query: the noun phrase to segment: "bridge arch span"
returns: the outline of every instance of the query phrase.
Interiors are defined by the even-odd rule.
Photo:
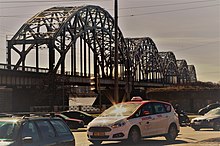
[[[185,60],[177,60],[173,52],[159,52],[156,45],[150,37],[132,38],[127,38],[125,39],[120,29],[115,30],[113,17],[101,7],[89,5],[90,6],[66,7],[52,7],[37,14],[27,21],[9,41],[8,39],[8,51],[7,53],[8,69],[18,70],[22,69],[24,72],[26,67],[31,63],[32,63],[31,67],[35,68],[37,73],[43,68],[48,73],[52,73],[75,76],[88,77],[93,76],[103,78],[113,79],[114,75],[115,49],[115,32],[118,31],[118,47],[119,79],[121,79],[130,85],[132,81],[137,81],[165,83],[185,83],[197,80],[194,66],[188,66]],[[18,57],[17,60],[11,57],[14,52]],[[43,55],[47,57],[44,61],[42,58]],[[41,55],[42,49],[45,54]]]
[[[130,48],[132,64],[133,69],[132,70],[132,75],[134,78],[134,80],[138,80],[150,82],[157,82],[161,81],[162,77],[161,59],[158,53],[158,49],[157,49],[156,45],[150,37],[145,37],[141,38],[126,38],[127,43],[129,48]]]
[[[177,60],[176,63],[177,61],[177,65],[179,74],[178,79],[179,81],[177,82],[181,83],[185,83],[189,82],[189,73],[188,66],[186,60]]]
[[[192,83],[197,82],[196,70],[194,65],[188,65],[189,74],[190,78],[190,82]]]
[[[63,75],[65,72],[69,71],[71,75],[78,75],[79,71],[81,76],[89,76],[92,74],[98,74],[103,77],[108,77],[112,78],[114,75],[114,46],[115,48],[114,39],[115,31],[114,24],[114,20],[110,14],[102,8],[98,6],[90,6],[70,7],[53,7],[37,14],[27,21],[18,31],[8,43],[8,64],[11,64],[11,52],[12,50],[21,57],[15,63],[14,71],[20,66],[24,67],[27,61],[26,59],[31,51],[35,49],[35,66],[38,70],[40,66],[39,59],[39,48],[44,48],[48,50],[49,57],[48,58],[48,67],[50,72],[58,73],[59,69]],[[118,61],[120,66],[120,71],[123,73],[126,67],[127,53],[127,49],[122,32],[118,27],[119,53]]]
[[[165,84],[166,83],[177,83],[178,81],[178,70],[176,60],[176,58],[173,52],[169,51],[170,52],[159,52],[159,54],[162,59],[163,75]]]

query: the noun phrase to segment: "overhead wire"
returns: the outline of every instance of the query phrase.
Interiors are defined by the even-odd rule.
[[[179,49],[174,51],[176,52],[188,50],[195,49],[200,47],[204,47],[210,45],[211,44],[215,44],[220,43],[220,40],[216,41],[215,41],[202,44],[190,47]]]
[[[1,4],[5,4],[18,3],[39,3],[37,2],[43,3],[47,3],[62,2],[74,2],[74,1],[78,2],[82,2],[97,1],[104,1],[102,0],[33,0],[27,1],[23,0],[11,1],[7,0],[9,1],[0,1]],[[111,1],[109,0],[104,0],[107,1]]]
[[[219,0],[201,0],[197,1],[193,1],[187,2],[171,3],[159,4],[154,5],[150,5],[138,6],[119,8],[119,10],[135,9],[139,9],[151,7],[157,7],[172,6],[180,5],[193,4],[202,3],[218,1]],[[107,9],[110,10],[114,10],[112,9]]]
[[[158,11],[143,13],[136,14],[124,15],[118,17],[126,17],[137,16],[141,16],[154,14],[167,13],[181,11],[189,10],[198,9],[211,7],[215,7],[220,6],[220,2],[219,4],[211,5],[201,6],[186,8],[176,9],[170,10]]]

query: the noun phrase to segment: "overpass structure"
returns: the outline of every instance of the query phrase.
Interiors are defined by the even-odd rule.
[[[119,86],[121,90],[124,90],[128,97],[131,92],[137,87],[158,87],[171,84],[183,84],[197,82],[195,66],[188,65],[186,60],[176,58],[173,52],[161,52],[157,49],[156,45],[150,37],[134,38],[125,38],[119,28],[115,30],[113,17],[105,10],[99,6],[87,5],[89,6],[69,7],[53,7],[38,13],[27,21],[8,42],[7,51],[7,64],[0,64],[0,85],[3,86],[17,88],[29,87],[30,88],[34,87],[38,88],[43,86],[54,91],[60,86],[69,85],[69,87],[76,86],[91,86],[91,77],[94,77],[96,89],[99,93],[101,89],[112,89],[114,85],[115,39],[115,32],[118,31],[118,62]]]

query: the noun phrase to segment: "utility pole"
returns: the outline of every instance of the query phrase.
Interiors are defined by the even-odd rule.
[[[114,99],[117,104],[119,102],[118,91],[119,90],[118,85],[118,2],[119,1],[115,0],[114,4],[114,8],[115,22],[114,27],[115,25],[115,60],[114,64],[115,68],[115,78],[114,87],[115,85],[114,92]]]

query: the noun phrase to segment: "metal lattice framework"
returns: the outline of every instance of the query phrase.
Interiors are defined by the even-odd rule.
[[[177,60],[177,65],[179,74],[179,78],[178,78],[180,83],[185,83],[190,82],[190,77],[189,79],[190,76],[187,63],[186,60]]]
[[[66,70],[65,61],[68,54],[70,54],[70,67],[71,75],[77,75],[79,71],[81,76],[86,76],[91,73],[97,74],[99,71],[102,77],[112,77],[114,68],[114,36],[115,32],[114,27],[114,20],[108,12],[97,6],[86,6],[82,7],[57,7],[51,8],[40,13],[31,18],[28,22],[26,22],[8,43],[9,49],[8,63],[11,64],[11,49],[18,53],[20,57],[14,68],[15,71],[20,65],[25,66],[25,59],[31,50],[36,50],[36,68],[39,69],[39,48],[46,48],[49,52],[49,71],[52,72],[58,73],[58,70],[61,70],[61,74],[64,74]],[[118,61],[123,70],[126,59],[126,46],[121,32],[118,28],[119,52],[119,56]],[[77,55],[80,56],[77,61]],[[91,62],[92,59],[95,62]]]
[[[39,69],[45,67],[45,63],[42,67],[41,61],[42,57],[40,50],[46,50],[48,54],[47,59],[48,62],[46,67],[49,73],[64,74],[68,71],[71,76],[81,76],[90,77],[91,73],[102,78],[109,78],[113,79],[114,75],[115,37],[115,33],[114,20],[110,14],[102,8],[98,6],[90,6],[68,7],[54,7],[43,11],[37,14],[27,21],[18,31],[8,43],[8,61],[9,69],[16,70],[21,67],[24,71],[29,57],[35,64],[36,72],[39,72]],[[166,83],[181,83],[196,82],[196,76],[195,67],[192,65],[188,66],[185,60],[176,60],[175,55],[171,52],[159,52],[155,44],[152,39],[148,37],[138,38],[128,38],[124,39],[123,34],[118,27],[118,44],[119,56],[118,60],[119,64],[119,77],[125,80],[126,76],[132,76],[133,81],[140,81]],[[11,57],[13,53],[18,55],[18,59],[13,62]]]
[[[157,82],[161,82],[162,76],[162,72],[161,59],[159,55],[158,56],[158,51],[156,46],[152,39],[148,37],[143,37],[145,38],[127,38],[126,40],[128,44],[128,46],[131,50],[130,49],[131,54],[130,57],[132,62],[133,72],[132,76],[134,76],[134,80],[142,80],[152,82],[156,81]]]

